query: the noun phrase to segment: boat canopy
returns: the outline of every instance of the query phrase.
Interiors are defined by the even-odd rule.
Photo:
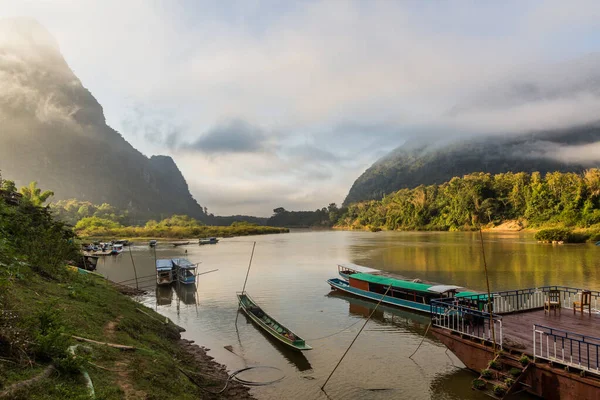
[[[156,267],[157,271],[161,271],[172,270],[173,265],[171,260],[169,259],[159,259],[157,260],[156,261]]]
[[[390,286],[390,285],[394,288],[399,288],[414,291],[424,292],[428,292],[428,289],[434,285],[425,284],[396,279],[383,276],[363,273],[358,273],[350,276],[350,278],[377,284],[380,284],[384,286]]]
[[[188,260],[184,258],[181,258],[177,259],[172,259],[173,264],[175,264],[178,268],[187,269],[191,269],[196,268],[196,265],[192,263]]]
[[[436,285],[428,288],[427,290],[434,293],[438,293],[440,294],[445,293],[451,291],[455,291],[462,288],[463,287],[452,285]]]
[[[342,264],[338,264],[338,266],[343,268],[346,269],[353,270],[360,273],[369,273],[380,272],[380,270],[368,267],[355,264],[351,263],[344,263]]]
[[[487,300],[488,298],[487,294],[478,293],[476,292],[467,291],[463,291],[461,292],[456,294],[455,297],[460,298],[460,297],[479,296],[478,299],[481,300]]]

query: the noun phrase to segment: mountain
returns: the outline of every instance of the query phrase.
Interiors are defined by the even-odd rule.
[[[162,215],[185,214],[203,220],[205,216],[203,210],[190,194],[187,183],[173,160],[166,156],[146,157],[125,140],[119,133],[107,125],[102,107],[71,70],[64,59],[54,38],[38,22],[28,19],[0,19],[0,170],[4,178],[15,180],[18,186],[37,180],[41,188],[54,190],[56,200],[74,198],[100,204],[105,202],[121,209],[128,209],[139,216],[158,217]]]
[[[344,205],[365,200],[380,199],[386,194],[405,188],[413,188],[421,185],[440,184],[449,180],[453,177],[475,172],[488,172],[493,174],[507,172],[531,172],[538,171],[542,173],[555,171],[568,172],[577,172],[599,164],[586,162],[569,162],[556,156],[564,146],[580,146],[600,141],[600,126],[587,126],[552,132],[539,132],[526,135],[508,135],[504,137],[496,137],[453,139],[423,138],[410,140],[376,162],[355,181],[344,201]]]

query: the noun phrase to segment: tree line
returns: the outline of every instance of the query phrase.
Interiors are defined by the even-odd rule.
[[[439,185],[419,186],[413,189],[403,189],[385,196],[382,200],[375,200],[351,204],[338,220],[336,225],[344,227],[398,230],[468,230],[477,229],[482,226],[499,224],[508,220],[518,220],[530,227],[553,226],[591,228],[600,228],[600,169],[593,168],[585,171],[581,174],[553,172],[543,176],[538,172],[530,173],[508,173],[492,174],[479,172],[457,177]]]

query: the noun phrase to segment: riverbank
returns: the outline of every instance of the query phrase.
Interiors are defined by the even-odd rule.
[[[33,271],[26,265],[22,265],[19,272],[2,284],[3,311],[0,315],[0,398],[29,399],[74,399],[89,398],[89,389],[82,378],[82,370],[89,374],[96,397],[104,399],[144,399],[149,398],[172,399],[211,399],[215,398],[251,399],[248,389],[235,382],[230,382],[223,394],[212,394],[225,386],[228,376],[225,367],[214,362],[205,350],[181,338],[180,328],[159,314],[122,294],[106,280],[96,275],[67,270],[57,276],[43,277]],[[126,347],[118,348],[105,344],[106,342]],[[69,351],[70,347],[77,354],[74,358]],[[83,342],[75,337],[88,339]]]
[[[101,227],[76,230],[76,233],[83,238],[116,238],[139,239],[147,238],[152,239],[162,238],[182,240],[183,239],[194,238],[193,240],[204,237],[228,237],[271,234],[290,233],[288,228],[254,225],[242,225],[238,226],[207,226],[185,227],[176,226],[170,227],[127,227],[111,228]]]

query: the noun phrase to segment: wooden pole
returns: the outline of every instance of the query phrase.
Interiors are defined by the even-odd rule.
[[[133,267],[136,284],[136,289],[139,290],[139,287],[137,273],[134,260],[132,253],[131,246],[127,246],[129,247],[129,251]]]
[[[321,390],[324,391],[324,388],[334,373],[341,363],[344,358],[347,354],[352,346],[355,342],[371,318],[374,314],[384,298],[387,294],[391,288],[391,284],[385,292],[371,313],[357,334],[343,355],[339,361],[330,374],[325,382],[321,387]]]
[[[251,255],[249,262],[249,264],[242,291],[242,295],[243,294],[245,293],[245,289],[247,282],[252,262],[256,243],[254,240]],[[236,319],[235,323],[237,328],[237,322],[239,315],[239,311],[236,315]],[[239,299],[238,306],[238,311],[241,304],[241,299]]]
[[[489,281],[488,272],[483,241],[483,236],[481,228],[479,230],[480,235],[480,239],[482,254],[486,280],[488,299],[488,310],[490,317],[490,321],[492,336],[494,354],[496,351],[495,325],[493,317],[492,306],[492,300]]]

